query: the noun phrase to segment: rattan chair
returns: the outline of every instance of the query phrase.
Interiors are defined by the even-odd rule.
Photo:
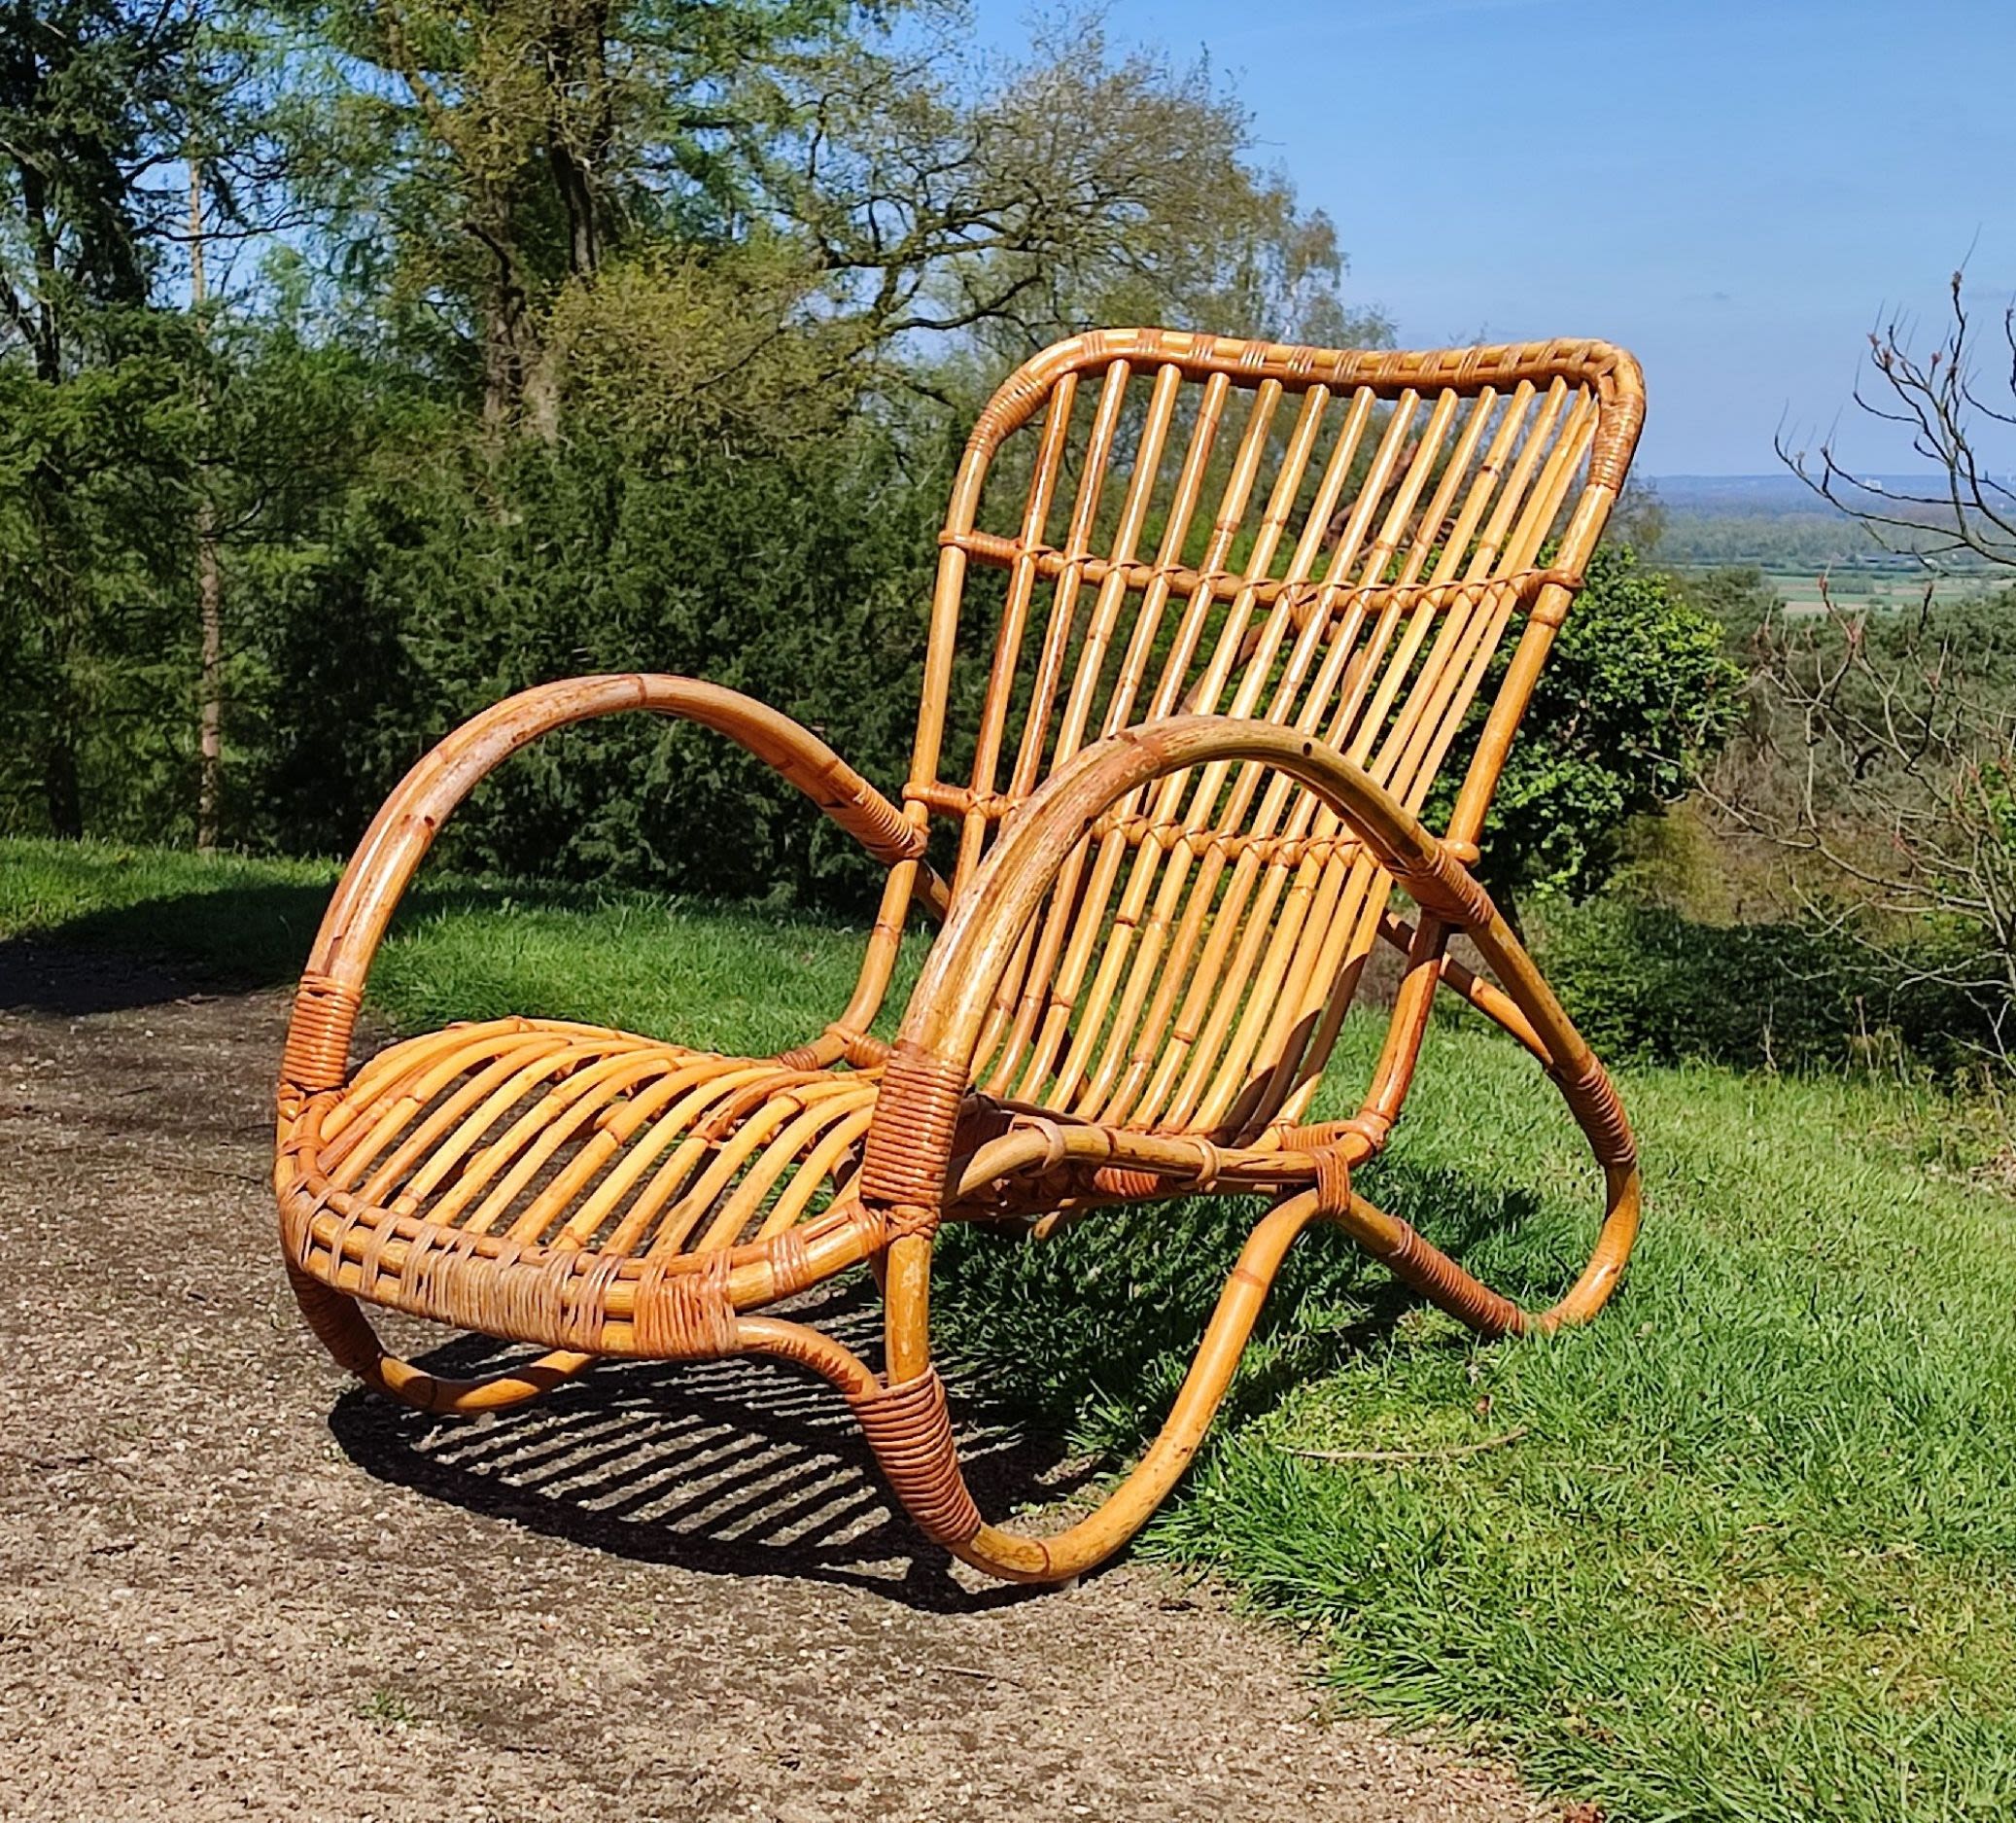
[[[1425,353],[1344,352],[1132,329],[1081,334],[1030,360],[988,404],[966,448],[942,534],[915,755],[899,798],[886,798],[802,725],[727,688],[666,675],[603,676],[537,686],[474,718],[412,769],[366,833],[328,910],[295,1003],[281,1076],[276,1181],[287,1268],[309,1324],[340,1363],[379,1390],[436,1413],[493,1412],[534,1397],[601,1357],[776,1356],[823,1374],[849,1401],[895,1494],[929,1537],[997,1577],[1063,1581],[1123,1545],[1178,1479],[1209,1423],[1286,1249],[1310,1222],[1337,1223],[1418,1292],[1486,1336],[1550,1329],[1591,1317],[1617,1283],[1638,1228],[1639,1177],[1630,1129],[1607,1076],[1470,869],[1509,745],[1623,479],[1644,409],[1636,363],[1606,343],[1578,340]],[[774,1058],[726,1057],[597,1027],[525,1017],[462,1025],[392,1045],[352,1072],[348,1052],[370,964],[395,907],[445,817],[507,754],[554,727],[631,709],[700,721],[772,764],[889,870],[856,992],[826,1030]],[[1208,1193],[1265,1201],[1159,1438],[1094,1514],[1045,1537],[987,1524],[968,1491],[929,1341],[933,1236],[944,1221],[986,1221],[1043,1237],[1106,1206]],[[1352,1187],[1400,1116],[1440,986],[1510,1031],[1556,1083],[1602,1169],[1606,1207],[1587,1269],[1550,1311],[1527,1314]],[[1406,958],[1381,1057],[1350,1118],[1312,1121],[1311,1103],[1369,954],[1383,940]],[[368,1303],[535,1346],[532,1364],[480,1381],[444,1380],[385,1352],[365,1315]],[[865,1260],[882,1286],[886,1327],[879,1370],[810,1324],[761,1311]],[[940,927],[891,1042],[872,1034],[913,912]],[[986,684],[967,726],[946,725],[961,658]],[[1420,814],[1444,772],[1455,791],[1441,834]],[[1475,973],[1446,953],[1460,931],[1488,966]],[[927,858],[932,818],[950,822],[940,868]]]

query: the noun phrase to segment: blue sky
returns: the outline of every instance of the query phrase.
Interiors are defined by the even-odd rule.
[[[1631,347],[1645,363],[1651,404],[1639,469],[1649,474],[1768,472],[1781,419],[1807,440],[1836,425],[1850,460],[1884,473],[1922,468],[1895,439],[1858,427],[1848,402],[1868,330],[1887,309],[1914,313],[1929,338],[1941,325],[1947,275],[1964,260],[1970,299],[1997,317],[2016,290],[2016,4],[2009,0],[1112,0],[1104,11],[1113,44],[1160,45],[1186,63],[1202,51],[1252,112],[1263,154],[1337,222],[1355,299],[1384,308],[1407,344],[1599,333]],[[1028,10],[1020,0],[978,0],[983,37],[1007,51],[1025,39]]]

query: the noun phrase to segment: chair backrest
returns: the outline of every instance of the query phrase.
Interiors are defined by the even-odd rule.
[[[1471,853],[1514,726],[1623,477],[1642,416],[1642,389],[1631,358],[1601,342],[1576,341],[1422,353],[1330,351],[1158,331],[1099,331],[1053,347],[1019,370],[991,400],[970,439],[942,535],[923,708],[908,796],[960,823],[953,892],[963,890],[1004,818],[1072,754],[1129,724],[1187,712],[1268,719],[1331,741],[1413,810],[1458,762],[1463,782],[1444,833]],[[1165,780],[1103,819],[1061,878],[997,1001],[982,1083],[1009,1099],[1109,1122],[1246,1138],[1306,1106],[1388,903],[1388,883],[1309,793],[1255,766],[1218,766]],[[955,661],[992,623],[992,660],[974,715],[948,728],[948,708],[975,694]],[[1489,703],[1478,700],[1496,654],[1511,655]]]

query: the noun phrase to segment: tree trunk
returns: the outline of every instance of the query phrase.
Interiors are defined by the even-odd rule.
[[[495,306],[486,312],[483,334],[483,400],[481,417],[487,438],[500,445],[515,416],[522,390],[522,370],[512,326],[504,310]]]
[[[54,303],[59,282],[55,235],[49,223],[46,181],[30,163],[19,164],[22,203],[29,229],[36,272],[33,345],[36,378],[49,386],[58,383],[62,373],[61,343]]]
[[[195,848],[199,854],[215,854],[219,843],[222,792],[223,659],[223,585],[219,558],[216,505],[210,493],[207,465],[199,460],[194,521],[195,552],[199,619],[199,761]],[[200,335],[207,330],[202,316],[207,300],[200,161],[192,155],[189,159],[191,303]],[[209,416],[207,391],[198,384],[207,439]]]
[[[80,840],[84,834],[79,765],[75,746],[66,729],[52,729],[43,754],[43,779],[47,813],[52,833],[61,839]]]
[[[548,90],[547,150],[549,166],[568,224],[570,272],[576,279],[591,279],[600,266],[603,249],[603,174],[614,133],[607,44],[609,9],[605,0],[587,0],[587,4],[557,9],[545,51],[552,75]]]
[[[199,760],[196,845],[199,854],[214,854],[219,846],[223,783],[222,733],[224,699],[223,669],[223,586],[218,555],[215,507],[206,492],[197,502],[195,526],[200,642],[199,700]]]

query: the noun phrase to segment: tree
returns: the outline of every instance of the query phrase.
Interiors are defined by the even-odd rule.
[[[1964,272],[1956,270],[1949,280],[1949,318],[1939,342],[1927,357],[1914,353],[1909,327],[1896,315],[1869,335],[1869,377],[1856,387],[1853,401],[1867,417],[1901,429],[1915,457],[1932,466],[1932,485],[1896,491],[1858,475],[1840,461],[1833,441],[1823,442],[1814,458],[1778,438],[1778,454],[1818,496],[1866,532],[1877,544],[1937,575],[1952,568],[1952,560],[1970,556],[1998,570],[2016,570],[2016,491],[1994,473],[1982,440],[1994,426],[2016,427],[2016,301],[2003,308],[1987,359],[1995,364],[1985,378],[1980,366],[1979,328],[1965,300]]]
[[[1035,43],[1027,61],[1003,67],[950,50],[907,60],[869,47],[822,59],[795,80],[786,156],[766,167],[765,186],[782,220],[808,239],[818,270],[833,277],[864,338],[877,343],[924,332],[970,333],[1017,360],[1060,333],[1095,323],[1151,321],[1325,341],[1375,338],[1375,317],[1350,318],[1336,298],[1343,264],[1333,225],[1320,212],[1303,213],[1285,180],[1254,168],[1251,118],[1218,90],[1207,63],[1181,70],[1157,54],[1113,55],[1095,20],[1076,19]]]
[[[1870,337],[1869,373],[1854,397],[1868,417],[1900,429],[1917,458],[1933,465],[1933,484],[1898,493],[1857,478],[1827,443],[1814,457],[1781,446],[1781,455],[1818,494],[1886,548],[1906,554],[1928,577],[1920,612],[1889,621],[1828,607],[1818,626],[1777,617],[1759,636],[1760,746],[1777,766],[1753,766],[1753,781],[1721,793],[1732,819],[1793,852],[1795,883],[1814,912],[1880,957],[1898,978],[1952,988],[1977,1007],[1990,1050],[2006,1065],[2016,1038],[2016,683],[2006,621],[2016,591],[1986,620],[1935,607],[1935,581],[1954,564],[2016,576],[2016,494],[1991,472],[1982,439],[2016,422],[2016,302],[2003,311],[1985,360],[1960,273],[1952,276],[1948,324],[1936,347],[1922,357],[1895,317]]]
[[[162,618],[193,574],[199,654],[196,683],[198,845],[215,846],[221,779],[224,599],[204,406],[216,368],[204,345],[211,273],[205,242],[252,231],[245,205],[271,186],[246,102],[253,89],[250,43],[221,4],[138,6],[123,0],[17,0],[0,36],[0,365],[24,361],[37,390],[17,397],[23,419],[13,507],[38,558],[8,613],[28,687],[13,701],[44,761],[42,797],[50,826],[72,834],[84,827],[87,762],[79,746],[138,676],[155,676],[184,645]],[[186,270],[190,318],[162,303]],[[108,399],[134,413],[122,435],[109,435]],[[148,508],[131,515],[128,489],[150,493]]]
[[[777,130],[775,90],[762,72],[843,29],[853,9],[847,0],[505,0],[474,11],[446,0],[299,0],[291,13],[322,70],[322,87],[296,95],[293,109],[300,181],[370,286],[385,278],[405,339],[454,362],[473,352],[484,421],[495,436],[522,423],[553,437],[559,370],[548,355],[546,316],[568,286],[590,285],[612,258],[651,239],[729,241],[747,220],[752,149]]]
[[[165,488],[180,469],[174,453],[158,447],[168,352],[144,315],[181,198],[173,170],[210,90],[194,54],[199,23],[189,9],[131,5],[125,0],[15,0],[0,35],[0,357],[25,354],[34,386],[15,396],[23,419],[12,443],[17,491],[10,542],[33,568],[11,578],[5,610],[19,684],[9,716],[39,759],[42,799],[51,828],[78,834],[84,825],[82,751],[94,658],[121,644],[105,617],[129,624],[134,609],[124,587],[113,584],[104,503],[137,480],[128,466],[142,450]],[[71,402],[54,393],[92,373],[85,395]],[[139,566],[158,574],[159,542]]]
[[[307,109],[308,129],[342,152],[299,160],[349,258],[391,297],[399,335],[449,370],[474,374],[493,438],[514,428],[555,440],[582,354],[606,383],[612,360],[633,351],[642,376],[691,394],[694,373],[744,397],[813,383],[875,388],[925,377],[950,337],[995,338],[990,366],[1091,320],[1189,320],[1333,338],[1346,321],[1334,297],[1342,263],[1328,220],[1299,211],[1286,184],[1252,167],[1250,123],[1201,67],[1184,73],[1149,56],[1115,59],[1089,24],[1017,67],[975,61],[936,12],[897,40],[881,12],[831,0],[745,0],[700,8],[671,0],[504,0],[475,14],[442,0],[308,0],[301,22],[331,51],[329,105]]]
[[[203,87],[193,56],[199,22],[188,8],[132,5],[126,0],[14,0],[0,35],[0,323],[30,353],[37,379],[52,385],[76,364],[92,313],[144,307],[164,241],[184,200],[174,173]]]
[[[36,802],[43,826],[59,835],[82,835],[94,820],[93,789],[120,772],[136,787],[166,763],[159,733],[180,717],[168,709],[180,692],[175,658],[188,623],[181,613],[188,569],[186,499],[194,428],[178,360],[137,337],[113,360],[50,383],[22,366],[0,366],[0,740],[12,762],[7,796]]]

